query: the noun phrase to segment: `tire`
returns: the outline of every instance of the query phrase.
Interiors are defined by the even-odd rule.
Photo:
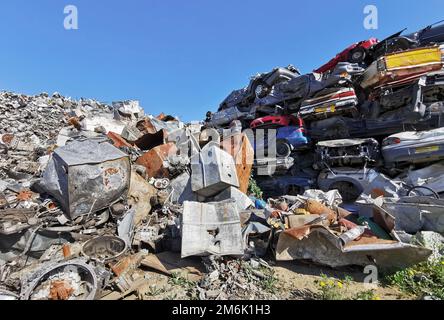
[[[276,155],[279,157],[286,158],[290,156],[292,151],[292,149],[290,145],[287,141],[282,140],[278,140],[276,143]]]
[[[346,202],[353,202],[357,200],[361,194],[362,193],[357,186],[356,186],[352,183],[344,181],[339,181],[341,182],[336,182],[331,185],[329,189],[330,190],[338,190],[342,197],[345,203]]]
[[[348,59],[350,63],[359,63],[357,64],[364,62],[367,57],[368,54],[366,49],[361,47],[358,47],[354,49],[349,53],[349,59]]]
[[[256,98],[260,99],[264,98],[269,94],[271,89],[267,84],[263,83],[259,83],[254,87],[254,91]],[[260,92],[258,92],[258,89],[260,89]]]
[[[429,191],[436,199],[440,199],[440,197],[433,189],[423,186],[416,186],[409,188],[409,190],[407,192],[407,196],[411,196],[412,191],[419,189],[423,189]],[[420,195],[422,195],[421,192]]]

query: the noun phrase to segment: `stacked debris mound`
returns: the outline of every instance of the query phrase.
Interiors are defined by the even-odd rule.
[[[50,97],[46,94],[33,97],[3,93],[2,107],[8,116],[0,137],[2,142],[0,193],[0,281],[2,298],[46,300],[98,299],[111,292],[120,292],[120,299],[147,283],[146,276],[141,268],[148,268],[172,275],[159,255],[166,252],[176,252],[183,257],[213,255],[242,257],[244,253],[244,241],[239,211],[254,207],[251,199],[246,195],[252,167],[242,156],[247,152],[252,158],[253,150],[246,136],[234,130],[228,142],[222,140],[217,132],[204,129],[201,123],[185,124],[169,115],[146,116],[137,101],[116,102],[110,105],[88,100],[74,101],[55,94]],[[37,168],[24,172],[19,166],[28,162]],[[242,285],[253,283],[257,277],[249,276]],[[25,115],[29,115],[27,119],[19,121]]]
[[[147,116],[137,101],[114,102],[110,105],[84,99],[74,101],[59,94],[32,96],[1,93],[0,101],[0,299],[63,300],[122,299],[135,292],[141,293],[153,281],[146,269],[173,277],[174,269],[197,260],[203,271],[195,270],[194,295],[202,299],[275,299],[271,284],[275,282],[269,261],[308,260],[333,267],[374,264],[380,267],[405,267],[440,255],[436,242],[442,240],[444,203],[441,199],[442,156],[440,116],[442,101],[442,48],[440,44],[427,42],[420,36],[434,28],[401,41],[392,38],[379,42],[375,39],[354,45],[316,72],[304,75],[291,66],[254,77],[247,88],[235,91],[222,103],[217,114],[209,113],[207,121],[186,124],[171,115]],[[262,196],[253,182],[252,174],[264,191]],[[405,48],[396,48],[400,42],[410,44]]]

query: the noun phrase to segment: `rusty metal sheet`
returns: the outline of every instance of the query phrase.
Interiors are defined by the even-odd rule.
[[[254,150],[249,140],[245,134],[238,134],[225,138],[221,143],[221,148],[233,156],[235,162],[237,175],[239,182],[239,190],[246,194],[248,191],[249,181],[253,167],[254,161]]]
[[[164,166],[164,162],[170,157],[168,156],[177,154],[177,146],[173,143],[169,143],[154,148],[146,153],[138,159],[136,163],[145,167],[147,170],[148,177],[161,178],[169,178],[169,173],[168,169]]]
[[[133,146],[124,139],[123,140],[122,136],[116,133],[112,132],[108,132],[107,136],[111,139],[115,147],[119,148],[124,147],[132,148]]]
[[[276,259],[280,261],[303,260],[308,260],[333,267],[338,267],[350,265],[356,265],[365,266],[370,264],[374,264],[384,268],[401,268],[410,266],[427,260],[432,253],[431,249],[402,242],[398,236],[396,230],[396,223],[401,217],[396,218],[383,210],[374,210],[373,220],[392,236],[393,240],[379,239],[373,236],[364,236],[358,240],[350,242],[344,245],[338,236],[328,228],[323,226],[312,226],[306,234],[302,234],[298,233],[299,240],[290,232],[284,232],[280,233],[276,250]]]
[[[339,240],[339,238],[326,228],[319,227],[317,228],[312,228],[310,234],[301,240],[297,240],[289,234],[283,233],[280,234],[276,252],[276,257],[277,261],[307,260],[332,267],[339,267],[353,265],[367,266],[374,263],[380,267],[391,268],[398,268],[410,266],[426,260],[433,253],[429,249],[396,241],[389,242],[386,240],[376,241],[370,244],[354,245],[343,247]]]

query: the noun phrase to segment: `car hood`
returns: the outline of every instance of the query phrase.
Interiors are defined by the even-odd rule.
[[[376,142],[376,140],[372,139],[341,139],[339,140],[332,140],[328,141],[318,142],[317,145],[321,147],[344,147],[355,146],[370,142],[371,143]]]

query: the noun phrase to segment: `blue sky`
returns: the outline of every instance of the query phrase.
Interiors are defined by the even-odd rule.
[[[419,1],[415,0],[359,0],[323,1],[277,0],[272,1],[254,0],[92,0],[0,0],[1,47],[0,52],[0,89],[29,94],[57,91],[67,96],[95,98],[107,102],[125,99],[139,99],[148,113],[156,114],[163,112],[179,116],[186,121],[203,119],[207,110],[216,110],[220,102],[233,90],[245,86],[253,73],[269,71],[276,66],[296,65],[302,72],[308,72],[325,63],[338,52],[354,42],[375,36],[381,39],[407,26],[411,32],[444,18],[444,0]],[[65,5],[75,4],[79,11],[79,30],[67,31],[63,26]],[[363,8],[370,3],[379,8],[379,30],[365,30]]]

